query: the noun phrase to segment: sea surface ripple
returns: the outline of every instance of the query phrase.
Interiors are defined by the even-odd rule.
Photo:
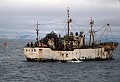
[[[114,50],[113,56],[114,54],[114,58],[113,60],[105,61],[91,61],[76,63],[70,63],[50,62],[30,62],[26,61],[25,57],[22,51],[23,46],[24,47],[28,40],[20,40],[0,39],[0,82],[38,82],[120,82],[120,44],[117,48],[115,52]],[[8,44],[8,48],[3,47],[3,43],[6,41]]]

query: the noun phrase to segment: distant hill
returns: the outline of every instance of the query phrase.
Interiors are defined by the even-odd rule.
[[[0,35],[0,39],[1,38],[14,39],[35,39],[35,36],[33,35]]]
[[[19,35],[15,34],[17,35],[11,34],[9,35],[0,35],[0,38],[15,39],[34,39],[35,40],[36,39],[36,35],[31,34]],[[112,38],[108,36],[104,37],[102,37],[101,41],[109,41],[107,42],[111,41],[120,42],[120,37],[117,35],[113,37],[113,40]],[[89,36],[86,36],[86,41],[89,41]]]

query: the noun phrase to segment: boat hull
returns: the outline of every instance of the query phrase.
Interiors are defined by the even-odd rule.
[[[92,49],[94,48],[82,49],[75,49],[72,51],[67,51],[51,50],[50,48],[46,48],[32,47],[25,47],[27,48],[23,48],[23,51],[28,62],[29,61],[48,61],[52,62],[54,61],[59,62],[59,61],[63,62],[70,61],[79,61],[77,60],[82,61],[87,61],[91,60],[89,61],[96,60],[94,61],[103,60],[108,60],[113,59],[112,56],[113,58],[112,54],[113,50],[112,49],[110,50],[105,50],[103,46],[103,48],[96,48]]]

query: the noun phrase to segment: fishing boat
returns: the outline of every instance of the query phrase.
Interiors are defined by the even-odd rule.
[[[108,60],[113,59],[113,54],[112,54],[114,50],[115,50],[118,45],[118,43],[116,42],[100,42],[102,41],[96,42],[95,39],[95,32],[93,29],[94,22],[92,18],[90,20],[89,41],[88,45],[86,42],[86,37],[83,31],[77,32],[74,35],[73,32],[70,32],[70,23],[72,23],[72,19],[70,17],[69,9],[67,9],[67,13],[68,17],[67,22],[67,35],[66,35],[62,37],[60,36],[62,35],[58,35],[53,31],[45,36],[46,37],[39,40],[39,36],[38,21],[37,23],[37,27],[36,31],[37,35],[36,40],[37,41],[29,43],[23,48],[23,52],[28,62],[29,61],[45,61],[56,62],[54,61],[63,62],[76,61],[80,62],[80,61],[97,60]],[[106,26],[109,26],[111,24],[106,24]]]

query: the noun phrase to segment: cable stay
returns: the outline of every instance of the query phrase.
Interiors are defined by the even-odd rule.
[[[97,37],[100,41],[103,35],[104,35],[107,30],[108,32],[108,27],[109,29],[109,31],[112,37],[112,41],[113,39],[114,41],[113,36],[109,23],[107,24],[101,28],[96,31],[95,32],[95,33],[98,32],[104,28],[104,29],[99,38]]]
[[[78,30],[76,30],[76,28],[74,28],[74,25],[75,27],[79,26],[79,27],[90,27],[90,26],[87,26],[87,25],[80,25],[79,23],[76,23],[76,21],[74,21],[70,18],[70,16],[69,16],[69,8],[67,8],[68,19],[64,20],[64,21],[59,21],[59,22],[57,22],[55,21],[55,22],[48,22],[48,23],[43,23],[38,25],[44,25],[45,26],[49,25],[51,26],[54,25],[54,26],[64,26],[64,27],[62,27],[63,29],[62,32],[60,33],[62,35],[64,30],[66,34],[68,35],[69,38],[69,33],[70,33],[70,26],[76,33]],[[91,32],[94,33],[90,35],[94,37],[95,33],[96,33],[104,28],[105,28],[104,31],[101,34],[99,38],[96,36],[100,40],[104,34],[106,32],[107,28],[106,26],[109,26],[110,32],[111,32],[111,35],[113,40],[113,35],[112,35],[112,32],[109,24],[107,24],[102,27],[101,28],[95,31],[94,31],[93,28]],[[91,27],[93,26],[94,22],[92,19],[88,21],[92,21],[90,23],[93,23],[91,24]],[[56,18],[53,19],[52,21],[57,20],[57,18],[61,17],[61,15]],[[66,26],[68,26],[67,30],[69,31],[66,33]],[[86,35],[89,34],[90,32],[89,32],[85,34]],[[66,23],[69,23],[66,25]],[[37,37],[37,39],[39,38]],[[72,24],[71,24],[72,21]],[[62,16],[63,16],[63,15]],[[94,38],[93,38],[94,39]],[[94,40],[93,40],[94,41]]]
[[[100,38],[100,40],[107,29],[107,26],[101,35]]]
[[[56,26],[63,26],[65,24],[59,24],[51,23],[48,23],[44,24],[39,24],[43,26],[49,26],[47,25],[53,26],[51,25]]]
[[[68,24],[66,24],[63,29],[61,33],[60,32],[61,36],[65,30],[65,29],[67,25]]]
[[[111,29],[110,25],[109,24],[110,31],[112,38],[113,42],[114,40],[113,35]]]
[[[93,31],[95,36],[96,37],[97,37],[98,40],[94,40],[96,41],[100,41],[103,35],[104,35],[108,28],[109,27],[112,38],[114,41],[113,36],[109,23],[105,25],[99,29],[95,31]],[[100,37],[96,36],[96,34],[96,33],[101,31],[103,29],[105,30],[101,33]],[[86,35],[90,34],[89,33],[89,32],[85,34]]]
[[[97,32],[101,30],[108,25],[109,25],[109,23],[105,25],[99,29],[94,32]]]
[[[81,27],[81,26],[85,27],[89,27],[89,26],[77,24],[78,23],[74,23],[72,24],[77,25]]]
[[[71,25],[70,25],[73,29],[76,33],[78,31]]]

